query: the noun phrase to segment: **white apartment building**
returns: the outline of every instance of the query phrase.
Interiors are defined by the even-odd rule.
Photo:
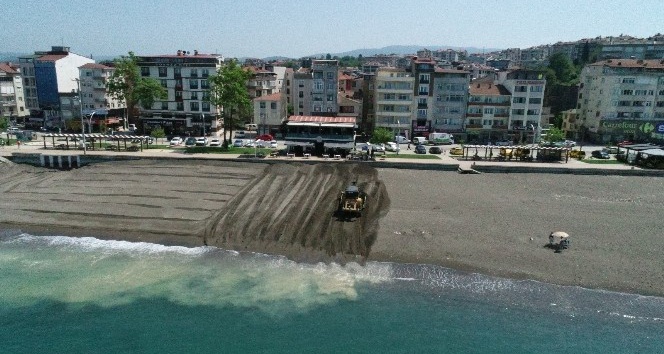
[[[8,117],[13,121],[23,121],[25,117],[29,115],[29,111],[26,109],[22,81],[19,67],[8,63],[0,63],[0,117]]]
[[[374,101],[373,105],[374,111],[374,128],[383,127],[398,133],[410,135],[410,128],[413,115],[415,108],[414,89],[415,85],[415,78],[412,73],[408,72],[404,69],[392,68],[383,67],[377,70],[373,78],[374,96]]]
[[[548,125],[549,121],[542,123],[542,110],[546,81],[542,72],[534,70],[526,70],[518,69],[516,70],[501,72],[497,73],[497,77],[496,82],[502,85],[511,93],[512,97],[509,124],[510,133],[519,136],[518,140],[531,141],[538,142],[541,131],[542,124]]]
[[[624,140],[639,141],[664,140],[664,60],[618,59],[610,59],[585,66],[582,71],[577,106],[581,127],[591,140],[604,143],[615,142]]]
[[[337,95],[338,93],[338,60],[313,60],[312,65],[312,70],[311,107],[312,115],[319,116],[336,116],[338,111]]]
[[[174,134],[183,135],[188,133],[199,135],[206,134],[217,130],[221,127],[222,119],[220,110],[212,105],[208,100],[210,84],[208,80],[209,76],[215,74],[224,62],[224,57],[217,54],[201,54],[196,51],[192,54],[186,51],[178,50],[176,54],[169,55],[139,56],[138,61],[142,76],[157,80],[166,89],[168,94],[166,99],[162,101],[157,101],[150,107],[140,107],[140,121],[128,123],[136,124],[147,134],[153,129],[160,127],[169,135]]]

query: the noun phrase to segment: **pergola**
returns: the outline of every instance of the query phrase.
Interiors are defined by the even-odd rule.
[[[543,146],[530,144],[528,145],[500,146],[496,145],[463,145],[462,147],[464,151],[463,157],[467,159],[476,156],[480,156],[479,152],[480,150],[484,152],[484,158],[489,159],[493,158],[498,159],[502,149],[514,151],[520,150],[526,152],[531,157],[527,160],[531,161],[537,159],[532,156],[541,151],[547,154],[558,154],[559,152],[561,158],[564,156],[566,164],[568,162],[570,147]],[[470,153],[470,149],[475,150],[475,154],[471,155]],[[494,154],[494,149],[498,151]]]
[[[143,144],[147,145],[151,137],[149,136],[127,135],[88,134],[67,134],[51,133],[51,134],[43,134],[44,148],[47,148],[47,138],[51,138],[53,148],[64,149],[70,149],[69,142],[71,141],[74,145],[74,147],[78,147],[79,143],[84,137],[86,141],[92,140],[91,148],[94,148],[94,143],[98,141],[100,150],[102,147],[102,141],[116,143],[117,147],[110,148],[113,150],[121,150],[121,141],[125,150],[131,151],[133,149],[143,151]],[[64,138],[64,143],[56,144],[56,139],[61,142]],[[127,141],[133,142],[128,148]]]

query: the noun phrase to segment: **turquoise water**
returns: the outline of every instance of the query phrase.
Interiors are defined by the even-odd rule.
[[[58,236],[40,237],[6,232],[0,239],[0,353],[295,353],[391,353],[664,353],[664,298],[650,297],[551,285],[530,281],[516,281],[454,271],[436,266],[370,263],[365,266],[355,265],[298,264],[281,257],[226,251],[209,247],[189,248]]]

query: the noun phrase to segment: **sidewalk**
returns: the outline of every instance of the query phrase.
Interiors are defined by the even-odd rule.
[[[378,155],[375,161],[361,162],[373,164],[377,167],[403,167],[407,166],[417,169],[459,170],[473,172],[491,172],[504,173],[537,172],[566,173],[563,171],[575,170],[579,173],[599,174],[603,171],[609,174],[614,174],[619,171],[643,171],[650,175],[664,175],[664,171],[644,170],[640,168],[623,164],[593,164],[573,159],[566,161],[545,163],[535,162],[507,161],[480,161],[466,160],[461,157],[452,157],[446,153],[441,155],[435,155],[438,159],[409,158],[406,153],[397,158],[396,157],[381,159]],[[30,142],[19,147],[15,145],[11,146],[0,147],[0,156],[10,158],[14,155],[28,155],[37,154],[58,156],[59,155],[79,155],[83,158],[88,157],[92,159],[96,156],[106,159],[116,155],[120,158],[155,158],[212,160],[243,161],[257,161],[273,163],[279,162],[330,163],[340,163],[347,162],[347,159],[339,159],[316,157],[288,157],[284,156],[274,157],[254,158],[250,156],[238,154],[184,154],[184,148],[148,149],[135,152],[120,151],[88,150],[86,154],[81,150],[73,149],[67,150],[43,149],[43,142]]]

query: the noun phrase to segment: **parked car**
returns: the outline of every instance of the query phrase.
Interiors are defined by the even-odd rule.
[[[185,146],[195,146],[196,144],[196,138],[194,137],[188,137],[185,141]]]
[[[576,146],[576,142],[571,140],[565,140],[564,143],[565,146],[569,148]]]
[[[415,148],[414,152],[417,154],[426,154],[427,152],[426,147],[423,145],[416,145]]]
[[[414,137],[413,139],[413,143],[415,143],[417,145],[422,145],[427,143],[427,142],[426,138],[422,137]]]
[[[397,144],[408,143],[411,141],[409,140],[404,136],[397,135],[396,137],[395,135],[395,141]]]
[[[275,140],[274,139],[274,137],[272,135],[268,134],[263,134],[256,137],[256,140],[269,141]]]
[[[594,150],[593,152],[592,150],[591,156],[598,159],[609,159],[610,157],[610,156],[607,151],[601,150]]]
[[[246,140],[243,146],[245,147],[249,147],[254,148],[252,147],[257,147],[257,145],[256,141],[250,140],[247,141]]]
[[[385,150],[388,151],[396,152],[398,148],[398,144],[394,142],[388,142],[385,146]]]
[[[245,143],[246,142],[242,139],[235,139],[233,142],[233,146],[236,147],[243,147]]]
[[[385,145],[383,144],[375,144],[377,145],[373,145],[372,148],[375,152],[385,152],[386,150]]]
[[[197,139],[196,137],[195,144],[197,146],[206,146],[208,142],[208,139],[205,137],[198,137]]]
[[[499,146],[512,146],[513,144],[513,142],[508,140],[502,140],[504,141],[499,141],[494,145]]]
[[[454,147],[450,149],[450,155],[463,155],[464,153],[464,152],[463,148],[459,147]]]
[[[610,146],[603,149],[604,150],[608,153],[611,154],[617,154],[619,152],[619,148],[616,146]]]
[[[178,146],[182,144],[183,143],[183,139],[180,137],[173,137],[170,141],[169,145],[172,146]]]
[[[633,142],[626,140],[624,141],[622,141],[616,144],[619,147],[623,147],[627,145],[632,145],[633,143]]]
[[[237,139],[244,139],[246,135],[245,131],[237,131],[234,133],[234,137]]]
[[[274,140],[269,142],[269,148],[273,149],[277,149],[278,148],[278,144],[276,140]]]
[[[210,138],[209,145],[211,147],[217,147],[221,146],[221,142],[219,138],[212,138],[211,140]]]
[[[432,154],[442,154],[442,149],[439,147],[437,146],[433,146],[429,148],[429,153]]]

